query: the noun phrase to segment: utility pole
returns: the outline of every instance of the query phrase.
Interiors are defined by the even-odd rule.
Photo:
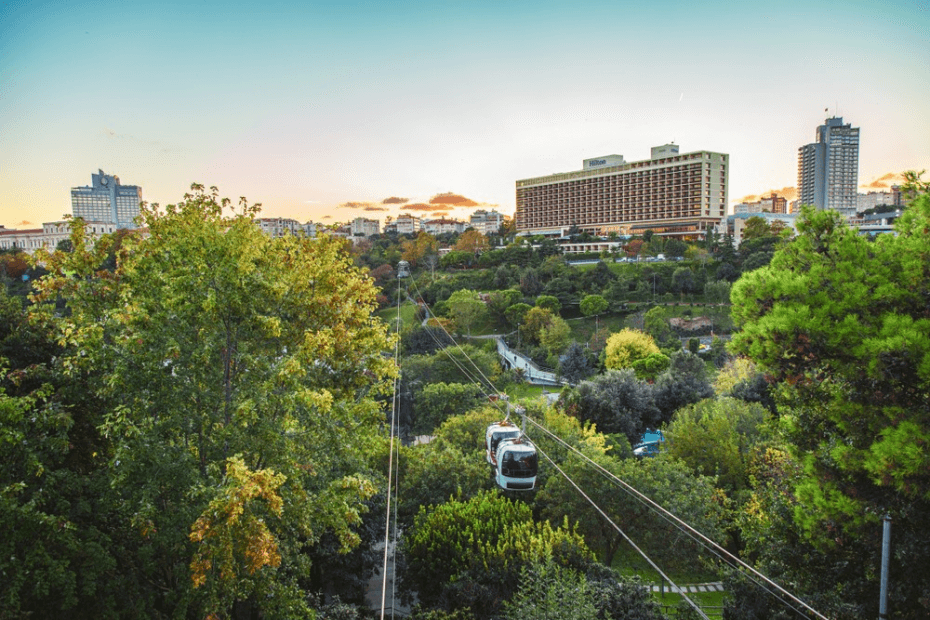
[[[879,619],[880,620],[887,620],[888,571],[890,555],[891,515],[886,515],[882,517],[883,525],[883,537],[881,567]]]

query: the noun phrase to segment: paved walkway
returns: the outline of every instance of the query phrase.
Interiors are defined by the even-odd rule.
[[[665,586],[664,591],[671,593],[680,593],[683,591],[686,593],[715,592],[723,592],[724,590],[722,582],[714,582],[712,583],[682,585],[677,587]],[[652,585],[651,588],[652,592],[660,592],[660,586],[656,585]]]

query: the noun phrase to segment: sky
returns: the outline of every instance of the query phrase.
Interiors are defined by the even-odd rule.
[[[814,141],[815,128],[834,114],[861,128],[859,178],[862,189],[888,186],[890,174],[930,168],[930,0],[830,2],[785,0],[779,3],[590,0],[586,2],[510,1],[227,2],[0,1],[0,226],[30,228],[70,213],[70,187],[89,185],[98,168],[142,189],[144,200],[166,204],[178,202],[194,182],[218,187],[221,195],[263,203],[263,216],[327,222],[410,213],[442,213],[461,218],[477,207],[514,213],[516,180],[581,169],[584,158],[620,153],[628,161],[648,160],[650,147],[673,142],[684,152],[707,150],[730,154],[729,202],[796,185],[798,147]]]

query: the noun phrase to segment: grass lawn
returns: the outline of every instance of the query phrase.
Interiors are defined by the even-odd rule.
[[[416,321],[416,306],[409,302],[405,302],[400,309],[402,329],[411,327]],[[392,326],[392,332],[396,329],[394,326],[397,316],[397,306],[392,307],[377,311],[375,314],[388,324]]]

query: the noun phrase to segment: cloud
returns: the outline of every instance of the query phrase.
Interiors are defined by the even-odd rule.
[[[447,212],[439,211],[437,212],[433,212],[432,214],[433,216],[438,218],[443,217],[447,217],[449,214]]]
[[[324,219],[332,219],[332,216],[330,215],[325,215],[321,218]]]
[[[371,202],[362,202],[351,201],[340,204],[337,208],[367,209],[369,207],[375,206],[375,204]]]
[[[899,185],[904,182],[904,178],[902,174],[898,173],[887,173],[868,183],[864,184],[860,184],[860,188],[874,191],[877,190],[885,190],[890,189],[891,185]]]
[[[403,204],[407,203],[411,199],[407,198],[396,197],[392,196],[387,198],[383,200],[381,204]]]
[[[388,211],[388,209],[384,207],[374,205],[370,205],[365,207],[364,206],[363,210],[369,212],[381,212]]]
[[[460,195],[449,192],[447,193],[439,194],[432,197],[429,201],[430,204],[437,205],[443,205],[447,207],[474,207],[479,206],[479,203]]]
[[[33,226],[37,225],[32,222],[27,220],[23,220],[23,221],[16,223],[15,226]]]
[[[757,195],[748,195],[741,198],[736,202],[743,203],[756,202],[760,201],[763,197],[767,197],[774,193],[790,202],[797,198],[797,188],[792,186],[788,186],[780,189],[770,189]]]
[[[436,211],[443,210],[448,207],[444,205],[440,205],[421,203],[409,203],[411,204],[406,204],[400,207],[402,211],[403,210],[418,211],[431,212]]]

